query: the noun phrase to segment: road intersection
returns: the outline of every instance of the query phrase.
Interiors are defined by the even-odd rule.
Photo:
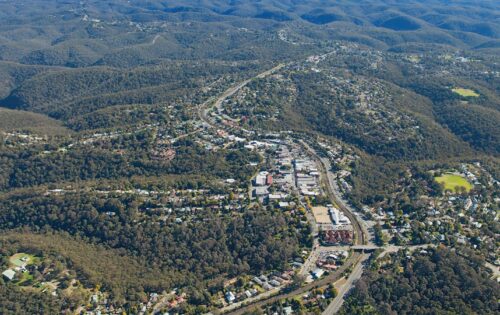
[[[327,308],[323,314],[333,314],[339,310],[347,294],[362,275],[364,266],[370,255],[366,252],[382,249],[381,256],[404,249],[402,246],[392,246],[382,247],[374,245],[371,241],[369,226],[344,199],[340,192],[333,173],[331,171],[331,163],[329,159],[322,157],[304,140],[299,140],[302,146],[316,162],[321,173],[321,177],[328,196],[331,200],[351,221],[354,231],[354,244],[350,246],[319,246],[318,239],[314,238],[313,248],[308,258],[305,262],[299,273],[303,275],[307,274],[316,261],[322,251],[348,251],[352,254],[339,268],[324,278],[302,286],[289,292],[284,292],[278,288],[271,290],[242,302],[232,304],[220,310],[218,314],[243,314],[248,311],[271,304],[282,299],[290,298],[304,293],[316,288],[332,284],[345,276],[345,273],[351,270],[346,281],[341,287],[337,295]],[[201,105],[198,112],[200,119],[210,127],[224,130],[228,126],[217,123],[218,119],[211,119],[209,115],[210,111],[215,108],[217,113],[225,100],[235,94],[253,80],[271,75],[286,65],[280,64],[272,68],[229,88],[218,97],[211,98]],[[307,216],[312,228],[313,235],[317,235],[318,231],[314,218],[311,213],[307,212]],[[409,250],[425,247],[423,246],[412,246]],[[220,117],[220,121],[228,118]]]

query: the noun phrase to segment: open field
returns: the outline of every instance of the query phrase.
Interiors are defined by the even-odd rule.
[[[27,271],[19,273],[18,274],[18,278],[19,278],[16,283],[17,285],[21,285],[27,283],[28,281],[32,282],[34,278],[34,276]]]
[[[439,183],[444,185],[444,189],[447,190],[454,192],[457,187],[464,187],[467,192],[471,190],[473,186],[463,177],[459,175],[448,173],[441,176],[435,178],[435,180]]]
[[[410,55],[408,58],[409,61],[413,63],[418,63],[422,60],[421,59],[418,55]]]
[[[470,89],[460,88],[455,88],[451,90],[453,91],[453,92],[463,97],[479,97],[480,95],[474,91]]]

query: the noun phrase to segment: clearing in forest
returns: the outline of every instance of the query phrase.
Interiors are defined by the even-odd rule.
[[[470,89],[460,88],[455,88],[451,90],[453,91],[453,92],[463,97],[479,97],[480,95],[474,91]]]
[[[439,183],[444,185],[444,189],[449,191],[454,192],[461,187],[463,187],[468,193],[472,188],[472,184],[467,181],[464,177],[459,175],[448,173],[442,175],[435,178],[435,180]]]
[[[33,264],[35,262],[36,258],[35,256],[29,254],[23,253],[18,253],[11,256],[9,260],[11,264],[17,267]]]

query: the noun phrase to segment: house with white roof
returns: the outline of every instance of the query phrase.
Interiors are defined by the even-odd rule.
[[[6,269],[8,270],[5,270],[2,274],[3,277],[8,280],[11,281],[14,279],[16,273],[15,271],[11,269]]]

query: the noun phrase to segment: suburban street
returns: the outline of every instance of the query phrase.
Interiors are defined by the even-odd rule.
[[[322,279],[303,286],[290,292],[286,293],[282,293],[250,304],[228,313],[226,314],[236,315],[240,315],[246,312],[251,311],[259,307],[262,307],[273,303],[282,299],[291,298],[295,296],[300,295],[315,288],[321,287],[333,283],[337,281],[343,277],[345,272],[352,266],[358,264],[360,259],[362,255],[358,253],[354,253],[341,267],[331,274]]]
[[[208,117],[208,113],[214,106],[217,110],[221,106],[224,101],[225,100],[233,95],[248,84],[250,82],[255,79],[263,78],[271,74],[285,66],[284,64],[280,64],[272,68],[259,74],[252,78],[239,83],[236,85],[231,87],[214,100],[214,97],[208,100],[200,106],[199,111],[199,115],[202,120],[213,127],[219,127],[212,123]]]
[[[354,271],[348,279],[348,283],[344,286],[345,288],[332,303],[328,309],[338,309],[342,304],[345,295],[362,273],[363,263],[369,255],[365,254],[352,253],[349,259],[337,270],[321,280],[310,283],[288,293],[280,293],[279,289],[271,290],[257,296],[242,303],[234,303],[220,310],[220,313],[237,314],[242,314],[246,311],[273,303],[278,300],[298,295],[308,291],[313,288],[319,287],[330,284],[343,277],[344,272],[352,267]],[[314,159],[321,170],[321,176],[325,184],[327,193],[335,204],[342,210],[351,221],[355,232],[355,245],[362,245],[366,243],[368,232],[365,223],[360,223],[360,219],[349,206],[341,198],[336,186],[334,178],[330,171],[331,167],[329,160],[319,157],[315,151],[305,142],[301,141],[302,144],[309,153]],[[232,96],[254,79],[263,78],[282,68],[285,64],[280,64],[273,68],[261,73],[253,78],[244,81],[228,89],[215,99],[211,98],[201,105],[198,113],[200,118],[206,123],[214,128],[225,129],[223,125],[216,125],[208,116],[210,110],[214,107],[218,109],[226,99]],[[349,246],[341,247],[320,247],[317,239],[315,239],[312,251],[302,267],[300,273],[302,275],[306,275],[316,260],[321,251],[341,249],[349,250]],[[312,214],[308,213],[307,217],[312,226],[313,235],[317,235],[317,227],[314,221]]]
[[[406,247],[396,246],[379,247],[372,243],[369,231],[369,224],[361,218],[342,196],[332,172],[330,160],[319,156],[315,150],[305,141],[299,140],[302,146],[316,162],[321,174],[320,177],[328,195],[332,201],[351,221],[355,233],[354,244],[350,246],[320,246],[317,238],[314,238],[312,251],[299,271],[299,275],[306,276],[314,265],[321,252],[330,251],[351,251],[351,255],[341,267],[324,278],[305,285],[290,292],[283,293],[280,288],[275,288],[244,301],[231,304],[219,310],[218,314],[242,314],[247,311],[273,303],[281,299],[285,299],[302,294],[312,289],[330,284],[342,278],[347,270],[352,270],[346,281],[341,287],[338,294],[330,304],[323,314],[334,314],[340,309],[348,292],[354,287],[355,283],[363,274],[364,262],[371,256],[363,251],[383,248],[381,257],[389,253],[393,253]],[[200,106],[199,115],[202,120],[213,128],[223,129],[227,126],[219,125],[210,119],[208,114],[213,107],[219,108],[225,100],[236,93],[254,79],[268,76],[285,65],[281,64],[273,68],[231,87],[215,99],[211,98]],[[313,215],[307,210],[306,215],[311,226],[313,236],[319,232]],[[427,245],[407,247],[411,251],[429,246]]]
[[[344,283],[339,286],[337,296],[333,299],[322,314],[329,315],[337,313],[342,306],[348,293],[353,289],[356,283],[362,276],[366,263],[370,256],[366,251],[371,251],[377,249],[383,249],[378,258],[405,249],[411,252],[420,249],[422,250],[434,245],[398,246],[392,245],[381,247],[374,244],[371,229],[375,222],[364,220],[358,212],[343,197],[336,180],[335,174],[330,170],[332,169],[330,159],[321,156],[304,140],[298,141],[315,161],[320,171],[320,177],[326,192],[333,204],[341,210],[350,220],[354,230],[354,246],[320,246],[318,238],[314,237],[312,250],[300,269],[299,274],[305,277],[315,267],[315,263],[322,252],[335,251],[350,251],[352,256],[339,268],[321,280],[314,281],[290,292],[283,292],[281,288],[275,288],[241,302],[231,304],[219,310],[216,314],[229,314],[240,315],[283,299],[291,298],[306,293],[312,289],[331,284],[341,279],[345,276],[346,271],[351,270]],[[282,68],[285,64],[281,64],[273,68],[261,73],[253,78],[244,81],[230,88],[217,98],[212,98],[204,103],[199,110],[199,115],[202,120],[212,127],[220,129],[227,128],[223,125],[217,125],[215,121],[211,120],[208,115],[211,109],[215,107],[218,111],[225,100],[236,93],[254,79],[263,78]],[[312,236],[318,236],[318,226],[312,213],[307,209],[306,215],[311,227]],[[490,264],[486,266],[494,272],[493,277],[497,277],[500,273],[498,268]],[[224,115],[223,119],[236,122],[238,120]],[[244,129],[236,127],[244,131]]]
[[[500,301],[500,0],[345,1],[331,0],[175,0],[126,1],[0,0],[0,129],[0,315],[35,314],[240,315],[499,314]]]

